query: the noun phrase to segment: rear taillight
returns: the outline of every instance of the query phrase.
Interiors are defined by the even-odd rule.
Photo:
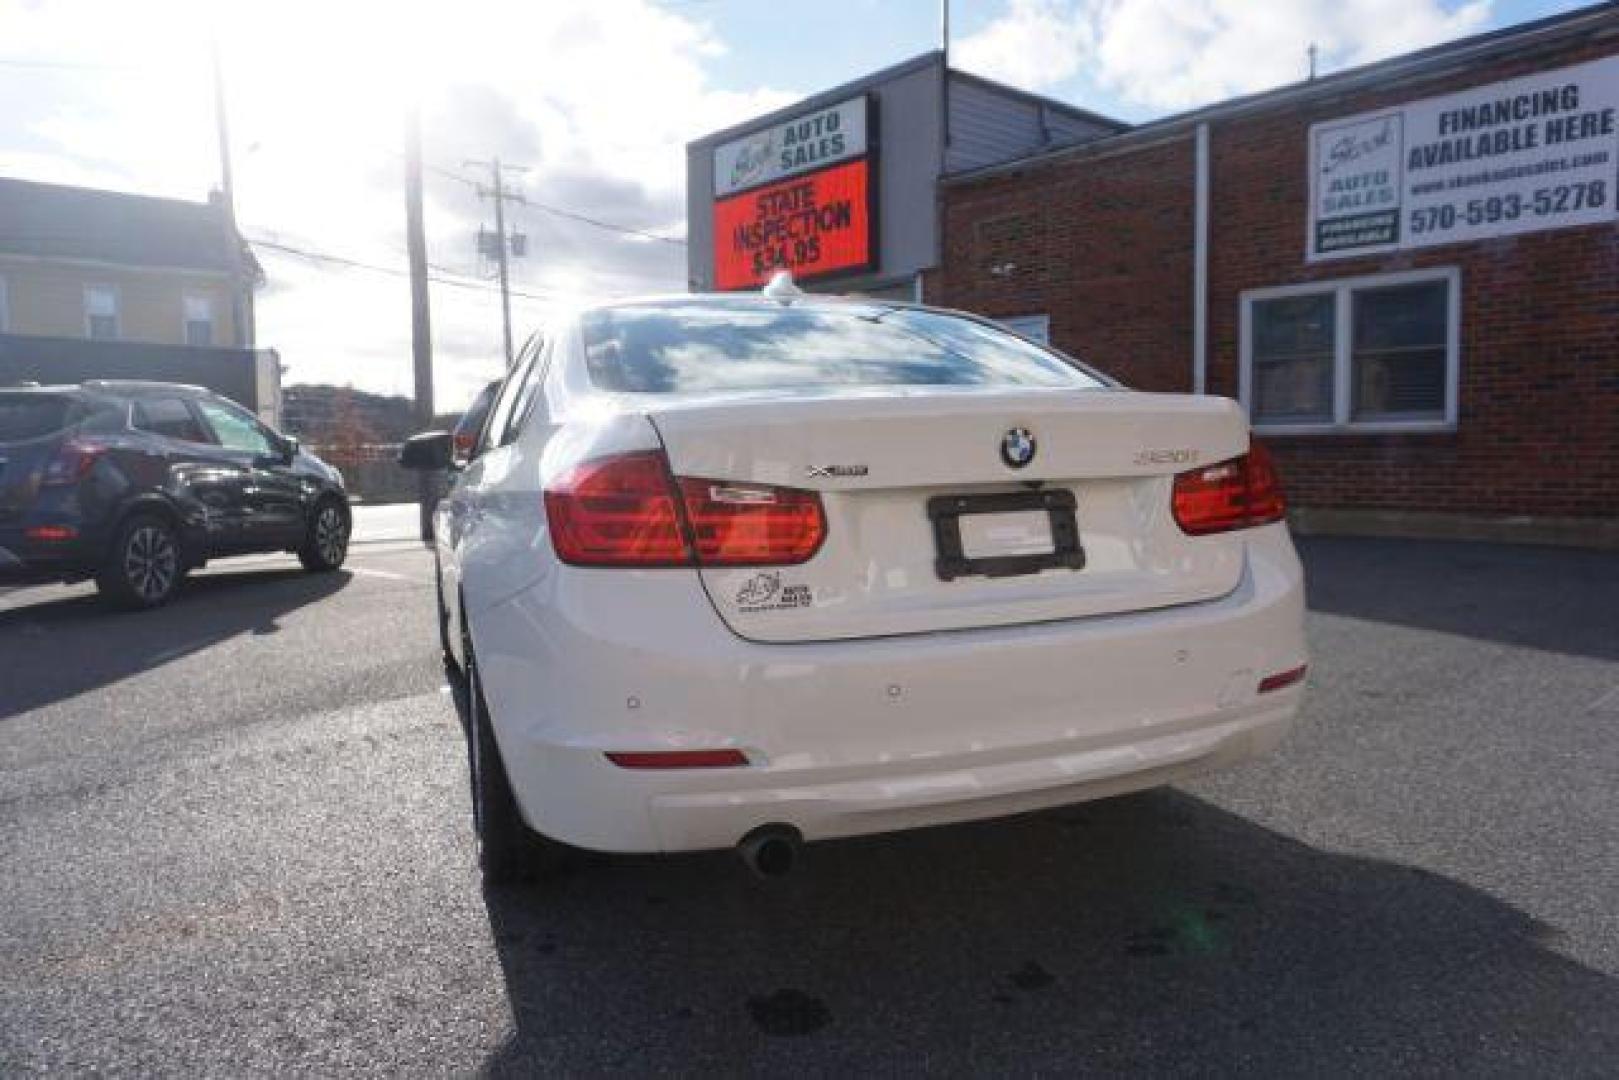
[[[1269,452],[1261,443],[1251,443],[1249,453],[1226,461],[1177,474],[1173,486],[1173,514],[1182,531],[1191,535],[1203,535],[1272,523],[1284,519],[1286,507],[1279,480]]]
[[[557,556],[567,563],[594,566],[670,566],[691,564],[690,552],[678,516],[674,492],[663,455],[658,451],[644,451],[577,464],[546,490],[543,498]]]
[[[805,562],[815,554],[825,536],[825,522],[820,496],[813,491],[681,477],[678,482],[689,527],[695,543],[698,563],[705,566],[789,565]]]
[[[55,456],[47,463],[40,480],[42,486],[54,486],[75,484],[90,472],[96,463],[105,452],[105,448],[94,444],[71,440],[62,445]]]
[[[820,496],[812,491],[728,481],[673,477],[661,451],[641,451],[586,462],[571,469],[544,491],[555,550],[565,563],[590,566],[743,566],[788,565],[807,561],[818,549],[827,531]]]

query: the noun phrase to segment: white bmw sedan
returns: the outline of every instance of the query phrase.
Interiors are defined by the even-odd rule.
[[[1306,661],[1301,568],[1284,523],[1284,500],[1268,456],[1230,399],[1133,392],[1066,357],[973,316],[893,302],[815,298],[685,297],[605,305],[576,314],[522,354],[493,406],[477,451],[435,514],[441,621],[446,657],[468,689],[475,818],[485,874],[491,881],[541,870],[571,847],[613,852],[666,852],[735,847],[762,873],[786,870],[802,842],[993,817],[1137,790],[1246,760],[1276,745],[1300,704]],[[423,469],[449,463],[448,436],[431,432],[408,442],[401,460]]]

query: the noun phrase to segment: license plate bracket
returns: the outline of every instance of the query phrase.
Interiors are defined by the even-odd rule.
[[[1003,577],[1035,573],[1049,569],[1081,570],[1085,564],[1085,553],[1079,539],[1076,496],[1065,488],[1017,492],[934,496],[927,501],[927,512],[933,527],[936,548],[935,571],[940,580],[949,581],[968,576]],[[960,519],[967,515],[1023,512],[1040,509],[1048,513],[1053,544],[1052,552],[971,558],[964,554]]]

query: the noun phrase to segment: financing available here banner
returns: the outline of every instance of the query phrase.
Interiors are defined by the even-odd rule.
[[[1619,180],[1619,56],[1346,118],[1317,123],[1310,128],[1310,206],[1306,255],[1311,261],[1478,240],[1520,233],[1616,221],[1616,185]]]

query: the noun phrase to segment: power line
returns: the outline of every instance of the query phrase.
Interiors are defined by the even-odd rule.
[[[360,270],[408,278],[408,269],[387,266],[263,239],[248,237],[248,241],[251,245],[290,255]],[[428,279],[434,283],[493,294],[498,292],[498,286],[480,281],[459,280],[441,275],[455,272],[435,267],[441,271],[439,275],[429,274]],[[556,294],[546,295],[512,288],[511,295],[542,302],[554,302],[557,298]]]
[[[607,230],[643,238],[683,248],[688,246],[685,239],[667,236],[599,220],[585,215],[530,200],[527,205],[533,209]]]
[[[66,71],[111,72],[154,69],[155,65],[134,63],[107,63],[40,60],[0,57],[0,67],[41,70],[62,70]]]
[[[672,237],[606,221],[559,207],[529,199],[524,204],[530,208],[606,230],[681,247],[687,247],[687,240],[677,237]],[[425,168],[436,175],[462,183],[477,190],[482,188],[479,181],[443,167],[427,164]]]
[[[261,238],[247,237],[249,244],[285,254],[360,270],[385,274],[398,277],[408,277],[408,270],[369,262]],[[429,281],[454,287],[493,294],[498,293],[498,285],[492,282],[473,279],[473,275],[439,264],[429,263],[429,268],[436,274],[429,274]],[[547,303],[569,300],[573,294],[563,294],[544,290],[537,292],[514,288],[510,290],[512,296]]]

